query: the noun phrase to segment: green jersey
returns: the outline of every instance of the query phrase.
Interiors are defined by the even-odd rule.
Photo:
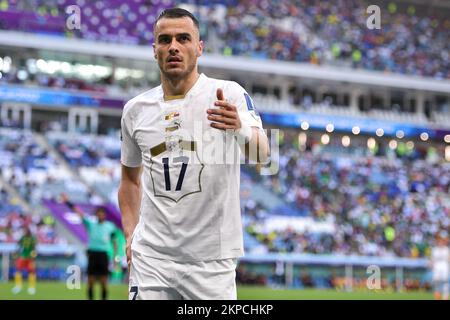
[[[116,227],[111,221],[106,221],[99,223],[96,219],[92,219],[87,217],[83,217],[83,223],[87,229],[88,235],[88,250],[97,251],[108,252],[110,249],[113,237],[116,231]]]
[[[37,242],[35,237],[31,235],[25,235],[19,240],[20,252],[20,257],[25,258],[33,258],[32,254],[34,250],[35,252],[36,246],[36,242]]]

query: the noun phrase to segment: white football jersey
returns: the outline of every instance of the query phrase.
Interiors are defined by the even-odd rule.
[[[443,279],[448,279],[449,277],[449,271],[450,273],[449,267],[450,261],[449,263],[450,255],[450,250],[448,247],[442,246],[437,246],[432,249],[432,255],[431,255],[433,263],[433,278],[438,279],[436,278]]]
[[[235,82],[213,79],[201,74],[196,83],[185,96],[165,101],[161,85],[130,100],[124,107],[121,123],[121,164],[130,167],[137,167],[143,165],[142,185],[143,189],[139,222],[133,234],[132,249],[142,254],[156,258],[180,261],[200,261],[235,258],[243,255],[243,242],[240,212],[240,149],[232,133],[210,127],[211,122],[207,117],[207,109],[215,108],[216,90],[222,88],[226,100],[237,107],[241,122],[262,129],[262,122],[254,107],[251,99],[243,88]]]

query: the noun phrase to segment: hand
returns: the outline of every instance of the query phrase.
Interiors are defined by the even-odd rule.
[[[120,257],[118,256],[114,256],[112,263],[113,269],[113,270],[117,270],[119,265],[120,259]]]
[[[220,109],[207,109],[208,116],[208,120],[211,120],[211,127],[222,130],[239,130],[241,127],[241,122],[237,110],[236,106],[231,104],[226,101],[223,94],[223,90],[219,88],[216,92],[217,100],[214,105],[220,107]]]
[[[126,241],[126,254],[128,267],[128,271],[130,271],[131,261],[131,244],[132,240],[130,236]]]

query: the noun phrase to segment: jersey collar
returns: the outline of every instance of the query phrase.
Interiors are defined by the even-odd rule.
[[[203,85],[203,84],[207,78],[207,76],[203,73],[202,72],[194,85],[184,96],[182,95],[176,96],[172,96],[167,99],[164,99],[164,93],[162,88],[161,84],[159,90],[160,92],[160,100],[165,102],[177,99],[185,99],[195,95],[202,89]]]

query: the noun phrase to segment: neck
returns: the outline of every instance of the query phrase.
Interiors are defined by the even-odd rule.
[[[194,85],[200,76],[198,72],[196,71],[190,73],[187,77],[183,78],[168,78],[161,74],[161,79],[162,87],[164,94],[165,98],[173,96],[184,96]]]

